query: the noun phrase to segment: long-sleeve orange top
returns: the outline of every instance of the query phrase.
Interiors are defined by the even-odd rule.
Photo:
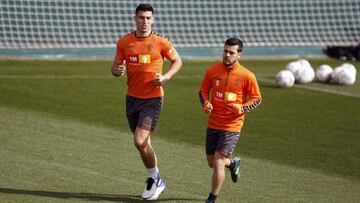
[[[199,93],[200,103],[204,106],[208,103],[212,103],[213,109],[209,116],[208,127],[214,129],[223,130],[231,132],[240,132],[244,121],[245,113],[255,108],[260,104],[262,99],[259,87],[255,75],[237,62],[230,67],[226,67],[223,63],[220,63],[210,66],[207,71],[201,84],[201,88]],[[240,114],[233,111],[233,104],[241,104],[242,112]],[[211,95],[211,100],[209,99]]]

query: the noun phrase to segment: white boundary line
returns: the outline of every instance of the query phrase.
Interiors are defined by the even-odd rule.
[[[295,85],[294,88],[298,88],[303,89],[326,93],[338,95],[350,97],[360,98],[360,95],[352,93],[345,92],[333,90],[328,89],[324,89],[317,87],[302,85]],[[267,79],[260,77],[258,77],[257,80],[259,81],[273,83],[275,84],[275,79],[273,80]]]
[[[108,75],[0,75],[0,79],[116,79],[116,77],[115,77],[110,74]],[[204,77],[200,76],[176,76],[173,78],[178,79],[201,79]]]
[[[0,75],[0,79],[109,79],[113,78],[116,79],[115,77],[109,74],[110,75]],[[349,97],[360,98],[360,95],[358,94],[351,93],[333,90],[327,89],[322,89],[322,88],[303,85],[296,85],[293,87],[297,88],[310,90],[314,91],[321,92],[338,95],[345,96]],[[201,76],[194,75],[190,76],[175,76],[174,79],[191,79],[198,78],[200,81],[203,77]],[[257,80],[259,81],[271,83],[275,84],[275,79],[273,80],[263,78],[267,76],[265,75],[257,75]]]
[[[114,76],[108,75],[109,76],[102,75],[96,76],[98,75],[0,75],[0,79],[105,79],[114,78]]]

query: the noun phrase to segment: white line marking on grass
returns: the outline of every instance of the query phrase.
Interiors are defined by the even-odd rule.
[[[111,75],[4,75],[0,75],[0,79],[110,79],[114,78],[115,80],[115,77]],[[360,95],[352,93],[345,92],[334,90],[327,89],[323,89],[318,87],[307,86],[303,85],[296,85],[293,87],[297,88],[310,90],[314,91],[327,93],[344,96],[352,97],[356,98],[360,98]],[[175,76],[174,79],[201,79],[204,77],[197,75],[193,75],[187,76],[181,75],[179,76]],[[265,75],[257,75],[257,80],[260,81],[265,82],[274,83],[274,80],[264,78],[262,78],[267,76]]]
[[[114,78],[114,76],[108,75],[109,76],[102,75],[96,76],[98,75],[3,75],[1,76],[0,74],[0,79],[105,79]]]
[[[292,87],[310,90],[320,92],[328,93],[338,95],[351,97],[360,98],[360,95],[346,92],[339,91],[327,89],[323,89],[318,87],[309,86],[301,85],[296,85]],[[274,83],[275,78],[274,80],[272,80],[259,77],[256,79],[259,81],[273,83]]]
[[[117,78],[111,75],[0,75],[0,79],[114,79]],[[178,79],[200,79],[204,77],[200,76],[185,76],[179,75],[181,76],[176,76],[173,78]]]
[[[351,97],[360,98],[360,95],[355,94],[351,93],[338,91],[334,90],[324,89],[316,87],[306,86],[296,86],[294,87],[305,89],[311,90],[315,91],[328,93],[338,95]]]

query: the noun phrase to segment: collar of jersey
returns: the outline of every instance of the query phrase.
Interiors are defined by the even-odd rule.
[[[134,35],[135,37],[139,39],[142,39],[150,37],[153,33],[153,31],[151,31],[149,35],[144,37],[140,37],[136,35],[136,31],[135,30]]]
[[[231,66],[229,68],[223,64],[225,68],[231,70],[239,66],[239,64],[240,66],[239,61],[236,62]]]

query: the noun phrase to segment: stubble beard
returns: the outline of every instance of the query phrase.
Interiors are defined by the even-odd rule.
[[[227,62],[226,61],[228,60],[223,59],[223,63],[226,67],[230,67],[236,63],[236,61],[232,62],[231,61]]]

